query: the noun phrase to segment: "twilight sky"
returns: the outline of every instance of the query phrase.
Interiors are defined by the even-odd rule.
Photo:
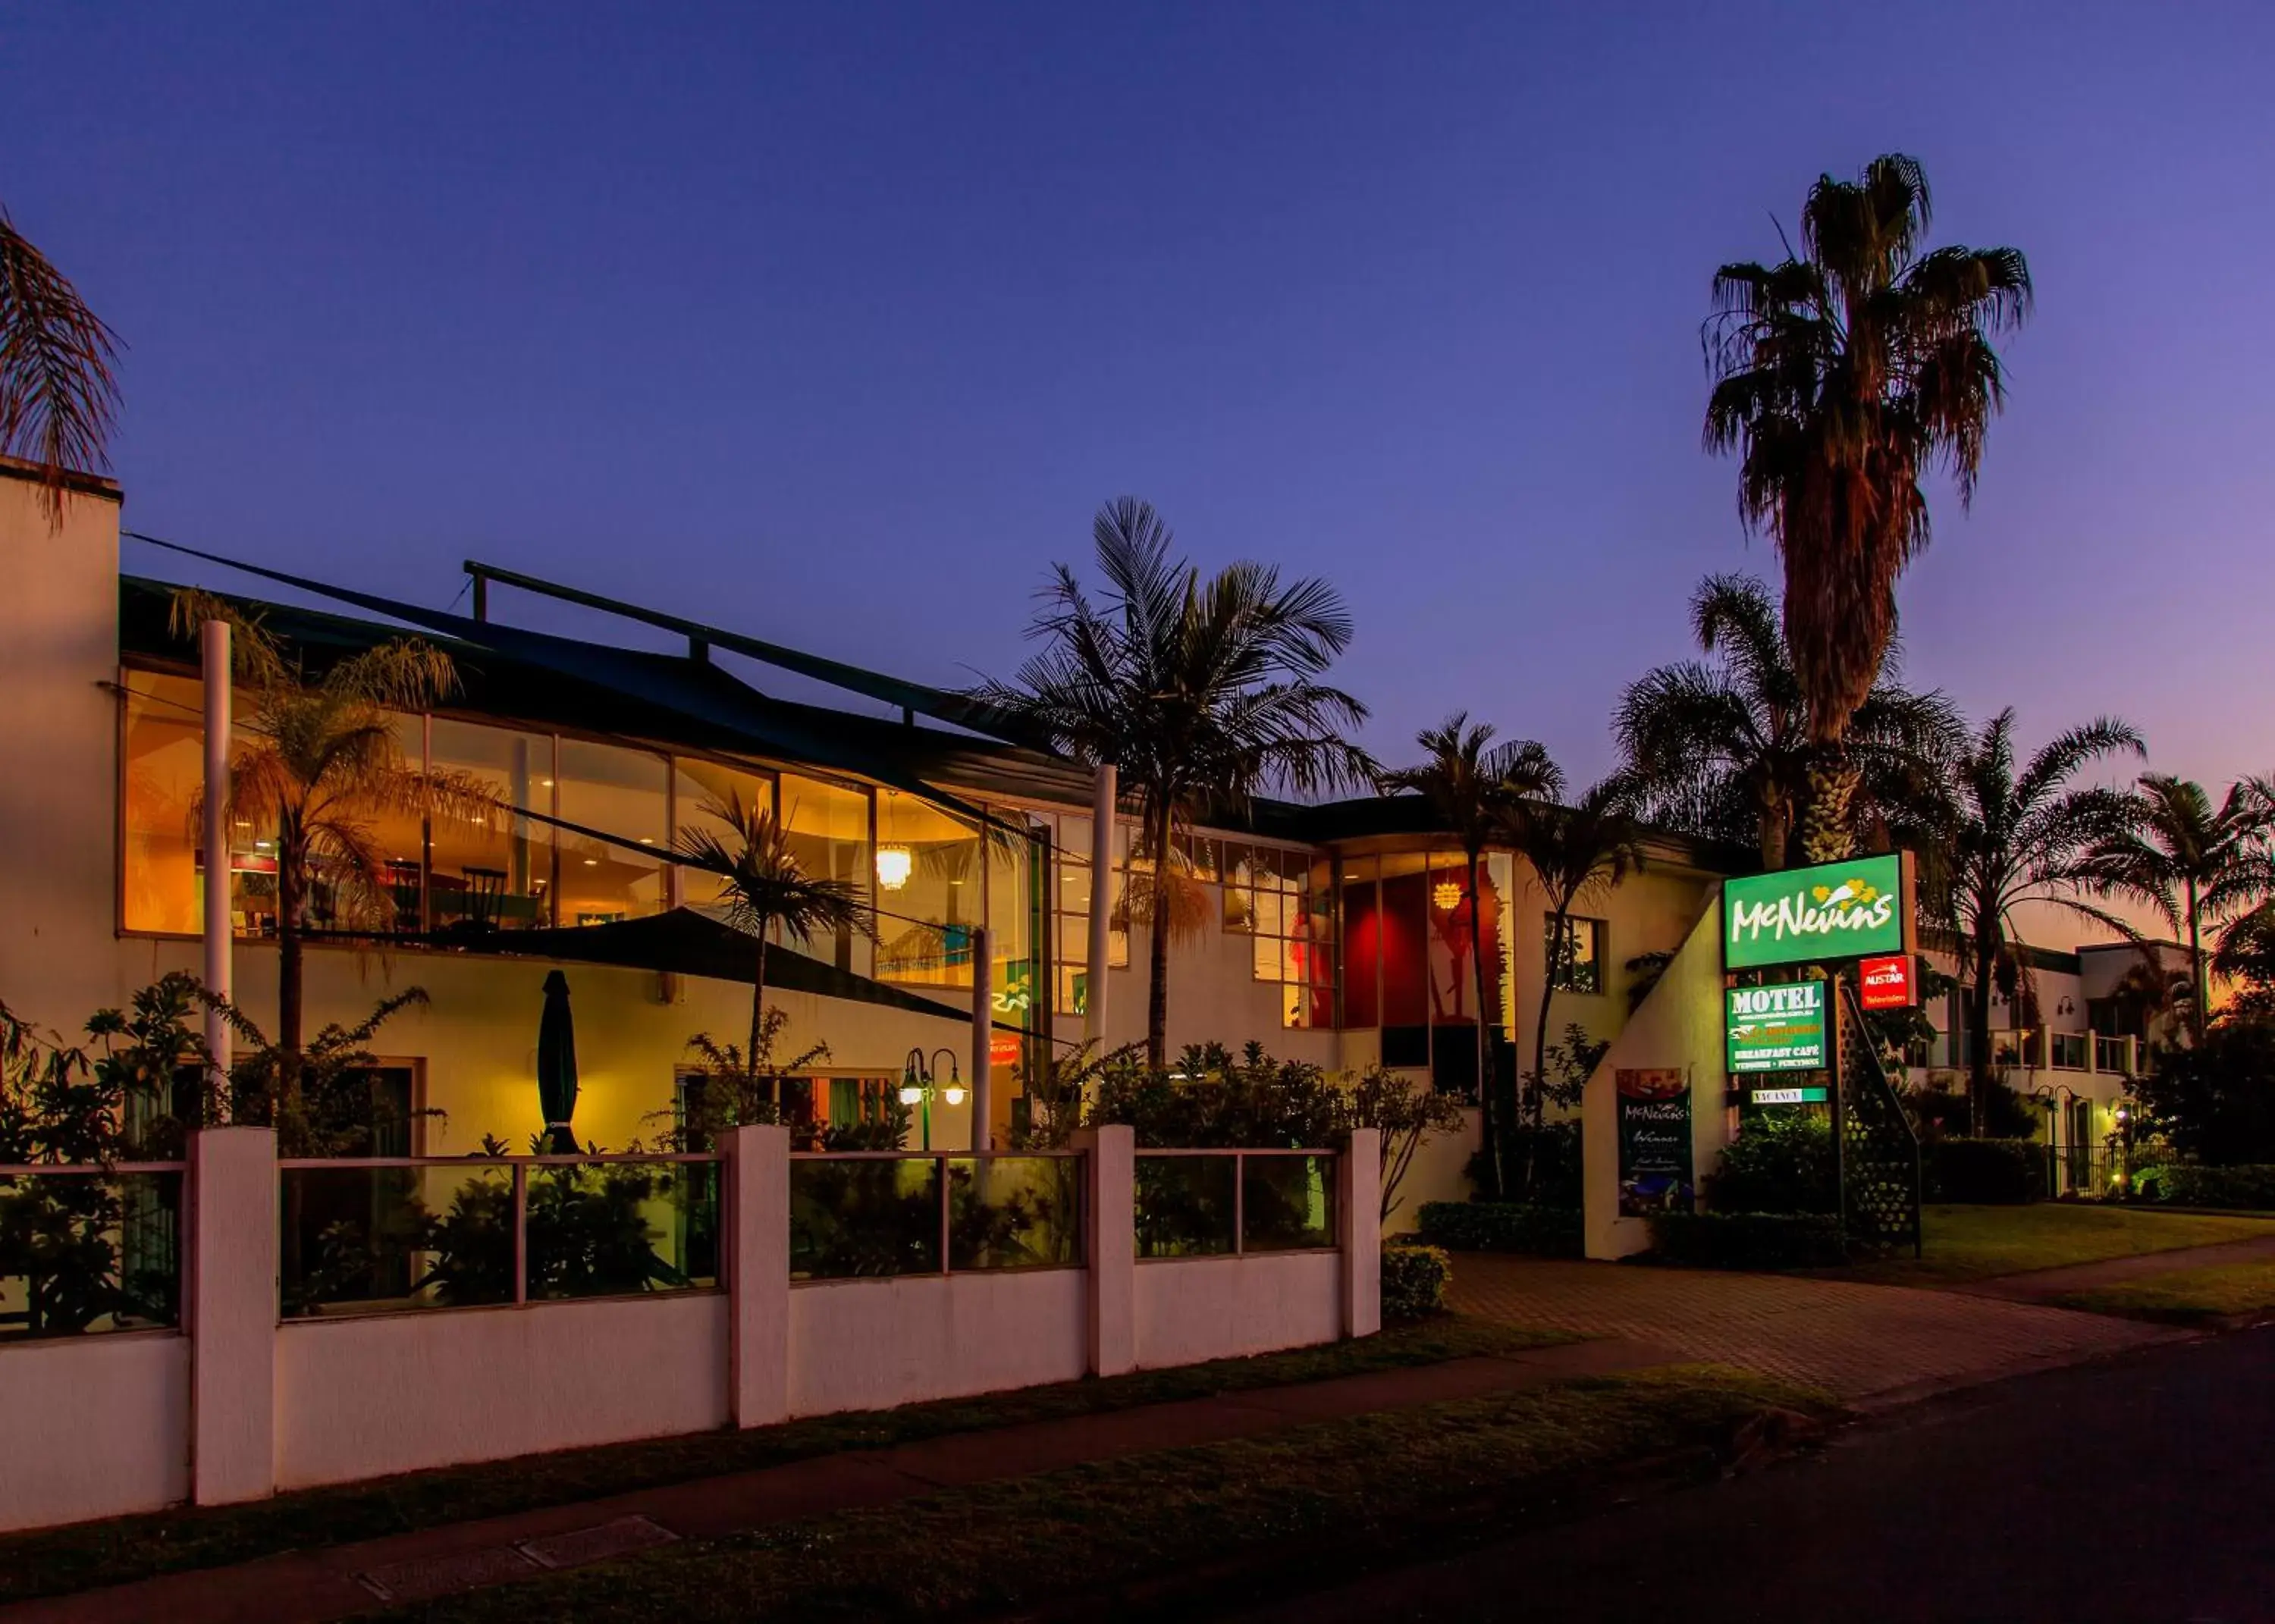
[[[1010,668],[1046,563],[1086,556],[1091,512],[1120,492],[1153,499],[1204,564],[1250,555],[1332,578],[1357,608],[1360,637],[1341,677],[1375,707],[1371,744],[1400,759],[1414,730],[1458,706],[1546,741],[1580,778],[1610,765],[1605,718],[1622,682],[1685,649],[1684,601],[1704,571],[1775,565],[1734,516],[1734,465],[1702,455],[1699,325],[1718,261],[1775,255],[1810,178],[1895,148],[1920,155],[1937,190],[1937,240],[2014,244],[2029,253],[2039,291],[1972,516],[1940,502],[1934,548],[1902,586],[1909,674],[1980,714],[2014,703],[2029,739],[2106,711],[2144,727],[2158,764],[2213,782],[2275,768],[2275,309],[2266,268],[2275,261],[2275,7],[1763,4],[1709,6],[865,6],[525,8],[518,22],[445,5],[12,8],[0,25],[0,200],[125,337],[127,522],[173,538],[439,605],[472,555],[933,682]],[[178,568],[130,546],[128,568]]]

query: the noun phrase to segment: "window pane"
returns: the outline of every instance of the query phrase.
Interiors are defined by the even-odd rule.
[[[661,849],[669,837],[665,758],[649,752],[587,741],[563,739],[558,749],[558,817],[617,838],[605,841],[569,830],[559,830],[559,922],[566,926],[604,924],[662,910],[663,864],[646,852]]]
[[[465,933],[542,926],[552,923],[553,851],[549,828],[501,810],[469,820],[435,819],[432,826],[430,895],[435,927]],[[550,813],[555,801],[553,741],[550,737],[437,717],[431,727],[432,763],[436,770],[451,769],[480,780],[504,805]]]
[[[1597,993],[1602,992],[1602,967],[1600,962],[1602,921],[1574,918],[1567,921],[1566,946],[1555,983],[1560,989],[1582,993]],[[1553,917],[1546,919],[1545,940],[1552,953],[1557,944]]]
[[[1343,993],[1344,1026],[1357,1030],[1377,1026],[1379,1012],[1377,993],[1382,927],[1378,907],[1374,860],[1364,859],[1343,865],[1340,883],[1344,973]]]
[[[1426,982],[1429,914],[1428,881],[1422,853],[1385,856],[1383,865],[1380,939],[1383,968],[1382,1023],[1386,1026],[1426,1026],[1429,1001]]]
[[[123,767],[123,921],[126,930],[195,933],[201,928],[202,892],[194,810],[202,776],[201,684],[192,680],[136,672],[127,674]]]
[[[779,777],[777,807],[791,848],[807,875],[834,879],[852,886],[865,903],[875,895],[870,843],[869,792],[785,773]],[[866,973],[866,955],[850,932],[843,932],[834,940],[788,941],[784,944],[845,970]]]
[[[1034,873],[1041,849],[1034,839],[1015,833],[989,841],[986,849],[988,869],[986,900],[994,1010],[996,1019],[1024,1023],[1041,990],[1035,986]],[[1016,831],[1025,828],[1026,815],[1018,810],[997,808],[996,815]]]
[[[980,922],[979,839],[968,825],[912,796],[888,790],[878,800],[881,910],[879,967],[880,978],[908,983],[956,986],[970,986],[973,930]]]
[[[746,810],[773,806],[772,779],[755,772],[696,759],[680,758],[673,762],[676,824],[672,838],[677,842],[690,828],[716,832],[721,824],[710,808],[723,808],[733,799]],[[722,888],[721,880],[700,870],[682,866],[677,872],[682,902],[688,906],[702,906],[716,901]]]

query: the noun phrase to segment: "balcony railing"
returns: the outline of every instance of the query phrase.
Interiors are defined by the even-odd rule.
[[[1311,1150],[1148,1150],[1135,1157],[1134,1185],[1138,1257],[1150,1260],[1334,1248],[1337,1243],[1335,1153]]]
[[[183,1163],[138,1163],[0,1166],[0,1341],[27,1340],[109,1332],[173,1328],[180,1323]]]
[[[793,1282],[1071,1266],[1084,1262],[1081,1153],[879,1152],[796,1153],[790,1158],[790,1261]]]
[[[720,1158],[715,1154],[633,1153],[573,1156],[285,1159],[280,1161],[280,1309],[284,1318],[512,1303],[716,1288],[719,1271]]]

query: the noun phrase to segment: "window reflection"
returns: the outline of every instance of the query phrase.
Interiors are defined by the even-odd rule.
[[[673,761],[676,839],[683,839],[690,829],[720,835],[725,827],[711,808],[724,808],[734,801],[745,809],[769,809],[774,805],[772,779],[758,773],[706,760],[681,758]],[[720,877],[683,865],[676,874],[682,904],[699,908],[717,902],[724,885]]]
[[[550,895],[555,883],[550,832],[546,827],[501,810],[467,820],[434,820],[429,894],[434,928],[461,933],[545,926],[554,922]],[[483,782],[503,804],[552,814],[556,786],[552,737],[436,717],[431,723],[431,754],[435,769],[453,769]]]
[[[868,792],[785,772],[780,775],[777,804],[790,845],[807,875],[835,879],[854,888],[865,903],[873,894],[869,838],[870,808]],[[784,941],[786,945],[854,972],[865,970],[854,934],[846,930],[832,940]]]
[[[648,752],[565,738],[558,745],[558,818],[618,838],[607,842],[565,828],[556,831],[558,880],[557,918],[564,926],[606,924],[662,910],[665,868],[659,853],[669,838],[666,759]]]
[[[974,931],[981,923],[980,840],[970,825],[913,797],[888,789],[878,798],[879,976],[885,979],[930,986],[971,986]]]
[[[200,930],[202,895],[195,809],[202,775],[201,684],[187,679],[136,672],[127,674],[123,752],[123,925],[131,931],[193,933]]]

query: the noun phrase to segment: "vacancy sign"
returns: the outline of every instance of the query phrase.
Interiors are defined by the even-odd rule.
[[[1866,1011],[1910,1008],[1917,1001],[1913,957],[1907,954],[1862,959],[1856,966],[1860,1003]]]

